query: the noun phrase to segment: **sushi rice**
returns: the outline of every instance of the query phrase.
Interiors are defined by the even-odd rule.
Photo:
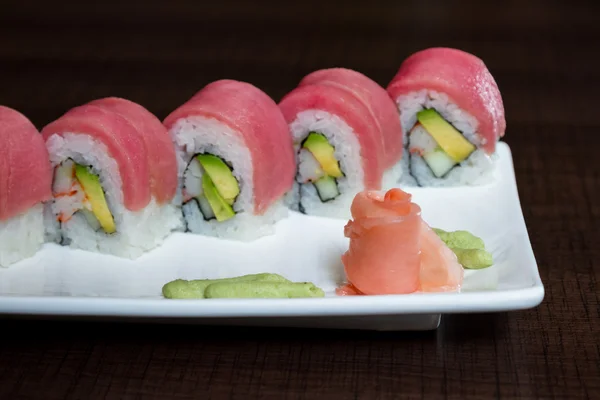
[[[23,259],[33,256],[41,247],[45,240],[44,233],[44,225],[43,204],[39,203],[25,212],[4,221],[0,221],[0,267],[7,267]]]
[[[478,122],[473,116],[462,110],[455,104],[451,102],[446,94],[430,90],[422,90],[398,97],[396,101],[400,114],[401,124],[404,136],[403,141],[407,149],[403,158],[403,171],[401,183],[405,185],[414,185],[435,187],[473,185],[480,185],[488,183],[492,180],[496,155],[488,155],[481,147],[485,142],[477,132]],[[436,177],[425,161],[414,151],[417,144],[422,144],[417,140],[412,140],[410,133],[417,122],[417,113],[425,109],[434,109],[448,122],[461,132],[465,138],[478,148],[469,157],[449,171],[446,175],[441,178]]]
[[[176,197],[178,204],[182,205],[183,215],[188,231],[202,235],[244,241],[250,241],[274,233],[276,223],[288,215],[283,199],[275,202],[261,215],[254,214],[253,165],[253,160],[250,151],[239,134],[226,125],[216,119],[199,116],[191,116],[177,121],[170,130],[176,149],[179,183]],[[202,188],[200,182],[203,172],[195,157],[200,154],[210,154],[221,158],[229,167],[239,186],[239,192],[232,206],[235,216],[223,221],[216,220],[209,205],[201,202]]]
[[[181,229],[182,221],[178,210],[175,204],[158,205],[153,198],[144,208],[134,212],[124,207],[123,186],[117,162],[110,156],[107,148],[103,143],[85,135],[66,133],[61,136],[53,135],[46,142],[53,168],[71,160],[80,165],[90,166],[93,173],[99,176],[100,183],[104,192],[107,204],[115,222],[116,232],[108,234],[101,229],[97,220],[86,213],[86,200],[77,195],[56,197],[46,206],[46,239],[79,249],[95,252],[106,253],[122,257],[133,259],[160,245],[171,231]],[[59,223],[58,219],[60,215],[73,213],[70,219]],[[58,179],[54,179],[54,186],[59,185]]]
[[[364,189],[364,175],[359,141],[354,130],[339,117],[321,110],[306,110],[297,114],[296,118],[290,125],[298,167],[298,171],[293,188],[286,197],[286,203],[291,209],[311,215],[338,218],[348,218],[350,207],[355,195]],[[317,161],[311,156],[307,156],[308,151],[299,149],[310,132],[317,132],[325,136],[334,149],[334,155],[340,166],[343,176],[336,179],[337,191],[331,200],[322,201],[313,183],[307,182],[312,178],[310,172],[312,164]],[[403,172],[402,160],[386,171],[382,179],[382,186],[383,190],[397,186]]]

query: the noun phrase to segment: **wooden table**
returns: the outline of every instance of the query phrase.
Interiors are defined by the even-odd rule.
[[[277,99],[293,87],[304,74],[321,67],[342,66],[357,69],[386,86],[405,56],[422,48],[441,45],[462,48],[483,58],[497,79],[504,97],[508,127],[506,140],[512,148],[522,205],[546,291],[544,303],[530,311],[484,315],[445,315],[438,331],[427,333],[385,333],[221,328],[4,320],[0,324],[0,399],[258,399],[547,398],[566,399],[600,398],[600,313],[597,282],[600,271],[600,101],[600,3],[572,1],[448,2],[444,1],[334,2],[306,0],[301,6],[240,1],[234,3],[216,2],[209,7],[195,1],[154,3],[115,1],[89,2],[2,2],[0,16],[0,102],[26,113],[39,128],[72,107],[102,96],[117,95],[142,103],[161,118],[211,80],[228,77],[252,82]]]

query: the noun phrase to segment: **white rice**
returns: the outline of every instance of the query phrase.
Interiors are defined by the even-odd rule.
[[[405,147],[403,156],[400,162],[401,174],[400,179],[398,183],[399,187],[408,186],[419,186],[416,180],[411,174],[411,170],[410,166],[411,160],[411,156]]]
[[[53,200],[44,204],[44,217],[45,237],[44,241],[49,243],[53,243],[60,244],[62,241],[61,230],[60,232],[61,225],[53,211],[54,206]]]
[[[171,232],[181,227],[182,222],[180,213],[175,204],[158,205],[153,198],[142,210],[134,212],[127,210],[123,203],[122,182],[117,162],[109,156],[107,147],[101,142],[83,134],[67,133],[62,136],[52,135],[46,142],[53,168],[69,157],[78,164],[91,166],[93,172],[99,176],[109,208],[115,221],[116,233],[108,234],[101,231],[94,231],[81,213],[77,213],[67,222],[60,224],[59,230],[62,243],[74,248],[95,252],[106,253],[121,257],[134,259],[146,252],[159,246]],[[51,206],[51,214],[56,216],[74,206],[67,201],[55,200]],[[47,240],[54,241],[58,240],[56,225],[48,222],[46,236]],[[77,209],[83,205],[76,204]]]
[[[479,149],[474,152],[464,161],[452,169],[442,178],[436,177],[422,158],[411,154],[410,167],[413,176],[421,186],[436,187],[465,186],[470,185],[474,186],[489,183],[493,170],[494,161],[483,150]]]
[[[22,260],[32,257],[41,247],[44,242],[44,228],[43,205],[39,203],[25,212],[4,221],[0,221],[0,267],[7,267]]]
[[[480,185],[489,183],[492,179],[496,155],[487,155],[483,150],[478,149],[467,159],[455,167],[443,178],[436,178],[422,158],[405,150],[404,163],[405,161],[402,183],[406,185],[435,186],[449,186]],[[431,90],[423,90],[398,97],[396,101],[400,114],[400,118],[404,136],[404,142],[407,149],[410,145],[406,137],[417,121],[416,115],[420,110],[432,108],[439,112],[445,119],[464,135],[466,139],[478,147],[485,145],[485,139],[478,134],[478,121],[470,114],[462,110],[455,104],[450,101],[447,95]]]
[[[287,210],[282,201],[276,202],[269,207],[266,212],[261,215],[254,214],[253,167],[252,154],[238,133],[216,119],[197,116],[179,119],[170,130],[172,139],[176,146],[176,152],[178,163],[179,186],[177,200],[180,205],[183,201],[182,193],[184,174],[192,157],[200,153],[208,153],[219,157],[231,164],[233,175],[239,183],[240,192],[232,206],[236,214],[232,219],[220,222],[215,219],[206,221],[201,213],[195,199],[183,205],[183,214],[189,231],[198,234],[242,241],[248,241],[274,233],[275,223],[288,215]]]
[[[183,213],[189,230],[194,233],[203,235],[230,239],[242,241],[251,241],[263,236],[271,235],[275,233],[275,223],[281,219],[286,217],[288,213],[281,200],[275,203],[262,215],[257,215],[247,212],[240,212],[234,217],[225,221],[220,221],[214,220],[206,221],[198,206],[197,201],[193,200],[183,205]]]

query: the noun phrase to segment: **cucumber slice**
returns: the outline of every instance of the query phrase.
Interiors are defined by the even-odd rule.
[[[86,218],[86,219],[89,225],[92,230],[97,231],[101,228],[101,224],[100,223],[96,217],[91,211],[84,208],[78,211],[79,212]]]
[[[440,148],[438,147],[433,151],[426,153],[422,157],[429,167],[433,173],[437,178],[441,178],[453,168],[457,163]]]
[[[198,203],[200,210],[203,215],[205,220],[208,220],[215,219],[215,215],[210,204],[206,198],[202,195],[201,195],[196,198],[196,199]]]
[[[340,195],[335,178],[329,176],[325,176],[314,182],[314,185],[322,202],[326,202],[335,198]]]

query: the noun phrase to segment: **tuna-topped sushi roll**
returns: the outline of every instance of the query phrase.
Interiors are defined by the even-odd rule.
[[[407,137],[404,141],[408,149],[407,159],[410,158],[410,174],[405,174],[404,182],[421,186],[442,186],[481,185],[491,181],[494,168],[496,143],[504,134],[506,126],[503,103],[497,84],[482,60],[473,55],[460,50],[448,48],[430,48],[413,54],[403,62],[387,89],[399,110],[402,127]]]
[[[179,196],[188,230],[193,233],[229,239],[247,241],[274,233],[274,224],[288,214],[282,198],[292,185],[295,166],[291,141],[285,121],[275,102],[266,94],[251,84],[232,80],[219,80],[207,85],[188,101],[171,113],[164,121],[175,144],[179,168],[180,190]]]
[[[49,212],[54,218],[47,228],[50,237],[74,248],[108,254],[133,259],[158,246],[171,231],[181,229],[182,223],[177,206],[173,204],[177,183],[175,154],[167,132],[160,121],[143,107],[124,99],[108,98],[95,101],[72,109],[42,130],[54,172],[52,185],[53,199]]]
[[[41,135],[32,123],[23,115],[17,111],[0,105],[0,267],[7,267],[17,262],[34,255],[41,247],[44,241],[44,208],[43,203],[51,198],[51,171],[47,152]]]
[[[313,72],[302,79],[298,86],[284,97],[279,104],[288,124],[293,138],[298,167],[293,191],[288,195],[289,207],[311,215],[346,218],[353,198],[359,192],[365,189],[379,190],[396,186],[402,173],[401,163],[403,150],[402,133],[397,109],[385,90],[375,82],[359,72],[342,68],[332,68]]]

